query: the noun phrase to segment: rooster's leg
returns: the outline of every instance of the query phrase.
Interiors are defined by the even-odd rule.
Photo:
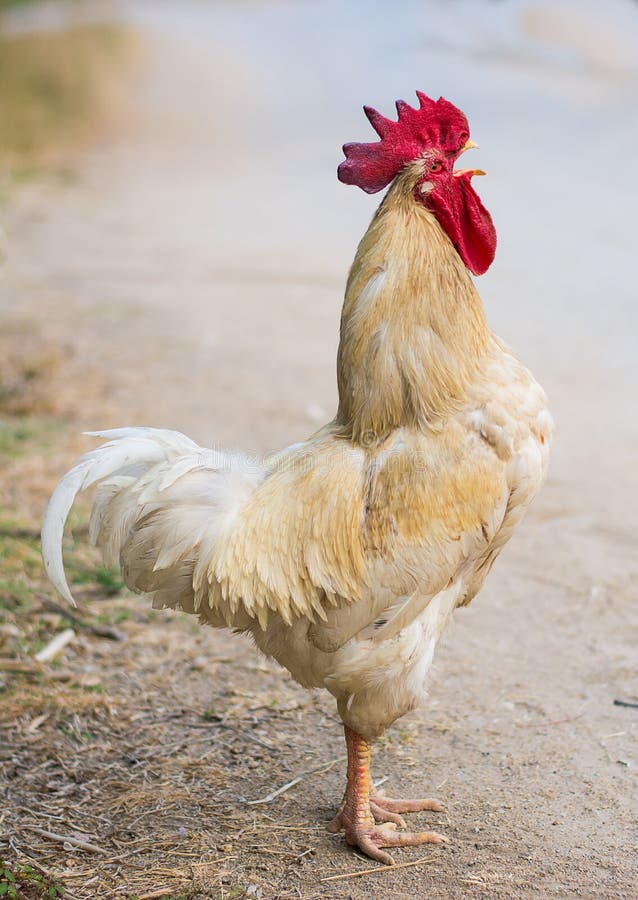
[[[427,809],[439,811],[442,807],[437,801],[427,800],[401,801],[383,797],[372,792],[370,768],[371,743],[345,725],[345,734],[348,754],[347,785],[342,805],[339,813],[329,826],[331,832],[344,831],[347,843],[358,848],[371,858],[386,864],[393,864],[393,858],[380,848],[445,842],[446,838],[435,832],[397,832],[397,826],[404,828],[405,824],[400,813]],[[385,823],[377,826],[375,819]]]

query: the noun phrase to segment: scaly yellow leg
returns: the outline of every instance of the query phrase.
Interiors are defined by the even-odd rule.
[[[397,827],[407,827],[400,813],[427,810],[441,811],[442,807],[438,801],[427,799],[402,801],[384,797],[375,793],[372,787],[370,766],[371,756],[371,742],[344,725],[348,757],[347,770],[347,785],[340,811],[327,829],[335,834],[343,829],[347,843],[358,848],[371,858],[388,865],[394,864],[392,857],[380,848],[387,847],[411,846],[423,843],[440,843],[448,841],[445,837],[433,831],[415,833],[411,832],[397,832]]]

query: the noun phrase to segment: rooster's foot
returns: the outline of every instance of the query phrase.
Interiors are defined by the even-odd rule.
[[[328,826],[328,830],[334,833],[343,830],[346,841],[350,846],[356,847],[372,859],[386,865],[394,865],[394,858],[388,853],[384,852],[383,848],[414,846],[424,843],[431,843],[438,844],[447,842],[447,838],[435,831],[413,832],[399,832],[394,821],[384,823],[379,825],[375,825],[370,812],[370,820],[360,819],[350,820],[345,808]]]
[[[387,865],[394,865],[394,859],[381,848],[419,845],[423,843],[444,843],[448,839],[434,831],[414,832],[401,832],[396,829],[407,827],[400,813],[427,810],[441,811],[442,807],[438,801],[426,799],[418,800],[395,800],[371,792],[370,763],[370,742],[347,727],[345,731],[348,754],[348,777],[346,790],[340,811],[328,828],[333,834],[343,830],[347,844],[357,848],[373,859]]]

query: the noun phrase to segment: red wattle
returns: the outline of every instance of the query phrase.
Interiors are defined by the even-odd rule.
[[[475,275],[481,275],[488,269],[494,259],[497,242],[496,232],[490,215],[471,185],[471,172],[466,172],[452,177],[446,186],[447,190],[435,189],[427,197],[426,204],[436,216],[468,269]]]

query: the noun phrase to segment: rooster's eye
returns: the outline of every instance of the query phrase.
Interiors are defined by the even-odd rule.
[[[435,160],[430,163],[429,168],[430,172],[437,172],[441,171],[442,167],[442,162],[438,160]]]

